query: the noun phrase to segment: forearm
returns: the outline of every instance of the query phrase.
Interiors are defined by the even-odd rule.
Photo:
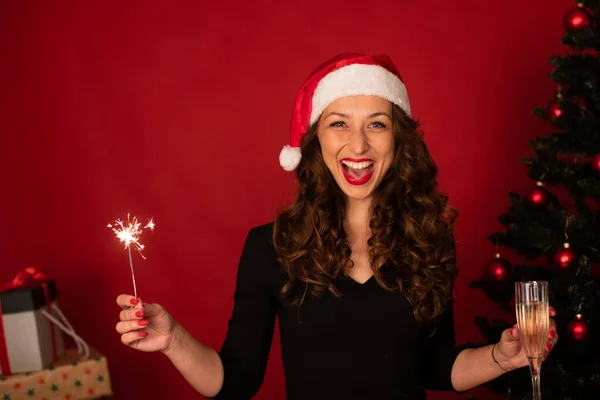
[[[454,363],[451,374],[452,384],[455,390],[462,392],[470,389],[490,381],[498,377],[507,371],[502,369],[510,370],[511,369],[503,359],[495,351],[496,359],[502,368],[496,365],[492,357],[492,345],[488,345],[483,347],[466,349],[459,353]]]
[[[220,391],[224,378],[224,369],[220,358],[217,352],[213,349],[199,342],[188,332],[180,325],[176,324],[172,343],[164,353],[189,383],[201,394],[206,397],[213,397]]]

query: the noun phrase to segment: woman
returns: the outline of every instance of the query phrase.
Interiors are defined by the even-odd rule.
[[[389,57],[348,54],[335,57],[314,70],[297,94],[292,121],[290,146],[283,147],[279,163],[288,171],[297,169],[298,195],[292,207],[278,216],[274,222],[249,231],[238,269],[234,306],[223,348],[218,352],[198,342],[158,304],[142,304],[129,295],[118,296],[117,303],[123,308],[116,328],[125,344],[142,351],[162,351],[195,389],[206,397],[222,399],[250,399],[262,385],[276,317],[279,321],[287,399],[425,399],[425,389],[464,391],[528,364],[515,327],[506,330],[497,345],[466,349],[456,346],[453,323],[452,288],[456,274],[452,211],[445,196],[435,191],[437,170],[411,116],[406,87]],[[555,325],[552,320],[547,351],[556,343]]]

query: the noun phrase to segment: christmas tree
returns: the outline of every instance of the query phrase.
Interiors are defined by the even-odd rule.
[[[513,266],[498,253],[485,267],[482,278],[470,285],[481,290],[504,310],[515,314],[514,283],[518,281],[541,280],[548,281],[551,305],[556,311],[558,342],[541,366],[542,399],[600,399],[600,281],[598,272],[600,260],[600,212],[598,205],[600,198],[600,58],[600,0],[577,1],[574,8],[565,12],[563,23],[565,31],[561,41],[565,48],[564,54],[550,57],[552,68],[549,77],[557,86],[555,94],[546,106],[533,110],[536,116],[548,122],[548,135],[530,141],[536,156],[522,158],[528,169],[528,176],[535,184],[527,193],[509,192],[510,203],[507,212],[497,217],[505,230],[489,234],[488,239],[496,248],[515,252],[528,262]],[[529,368],[523,368],[506,374],[489,384],[494,393],[509,394],[510,399],[530,399],[532,388]],[[489,320],[478,315],[476,323],[489,343],[497,342],[503,330],[513,325],[514,321]]]

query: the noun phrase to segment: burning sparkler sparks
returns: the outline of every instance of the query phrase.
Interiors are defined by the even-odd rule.
[[[147,228],[153,231],[155,226],[155,225],[152,218],[148,221],[148,222],[146,226],[144,227]]]
[[[144,229],[154,230],[155,226],[153,219],[150,219],[146,225],[142,228],[141,224],[136,217],[131,218],[128,213],[126,223],[118,219],[112,224],[108,224],[107,227],[113,230],[120,242],[124,243],[129,255],[129,260],[132,276],[134,291],[134,297],[137,298],[137,290],[136,285],[131,250],[132,245],[145,260],[145,256],[141,253],[145,246],[138,241]]]

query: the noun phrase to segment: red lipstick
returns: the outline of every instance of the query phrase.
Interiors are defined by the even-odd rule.
[[[373,175],[374,171],[374,165],[371,166],[371,170],[364,176],[360,178],[355,178],[349,175],[343,165],[340,161],[340,167],[342,171],[344,177],[348,183],[352,185],[357,185],[355,186],[366,184],[370,180]],[[374,160],[367,158],[357,159],[349,158],[345,158],[341,161],[360,162],[371,162]]]
[[[340,161],[344,161],[357,162],[366,162],[364,161],[372,162],[373,160],[369,158],[353,159],[355,158],[344,158]]]

